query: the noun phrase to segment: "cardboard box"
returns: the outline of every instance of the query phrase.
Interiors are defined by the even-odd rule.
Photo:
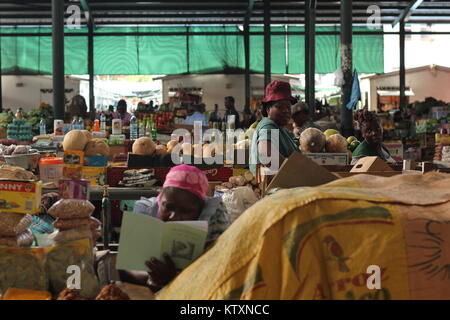
[[[0,180],[0,212],[12,212],[26,214],[35,214],[40,213],[41,208],[42,186],[42,181],[27,181],[5,180]]]
[[[81,178],[89,181],[91,186],[102,186],[106,184],[107,178],[106,179],[107,168],[105,167],[95,167],[83,166],[82,169],[82,173]]]
[[[349,157],[347,153],[304,153],[303,155],[309,158],[315,162],[316,163],[322,165],[347,165],[349,162]]]
[[[108,164],[108,157],[106,156],[86,156],[84,160],[84,164],[85,166],[98,167],[106,167]]]
[[[65,164],[63,167],[63,178],[72,179],[81,179],[82,174],[82,170],[83,166],[81,165],[73,165]]]
[[[318,186],[336,180],[338,177],[327,170],[309,158],[298,152],[294,152],[290,157],[283,162],[277,173],[266,187],[263,182],[262,188],[264,193],[274,188],[291,188],[307,186]]]
[[[387,163],[380,158],[375,156],[370,156],[372,157],[365,157],[358,160],[358,161],[353,167],[350,171],[351,172],[363,173],[368,172],[395,172]]]
[[[85,155],[84,157],[84,152],[80,151],[64,151],[64,164],[73,165],[83,165],[85,160],[84,161]]]

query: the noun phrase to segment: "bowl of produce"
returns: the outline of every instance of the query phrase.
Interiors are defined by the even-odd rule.
[[[32,149],[28,146],[19,145],[19,146],[14,145],[6,146],[0,145],[0,154],[8,164],[15,166],[21,167],[27,170],[33,170],[37,168],[40,154],[36,149]]]

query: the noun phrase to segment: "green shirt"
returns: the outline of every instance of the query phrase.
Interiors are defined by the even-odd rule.
[[[250,163],[249,167],[251,172],[256,176],[256,164],[260,163],[259,155],[258,150],[258,143],[262,141],[272,141],[272,143],[275,143],[271,136],[271,130],[278,130],[279,134],[279,140],[278,151],[283,157],[288,158],[294,151],[300,152],[298,145],[294,139],[293,134],[285,128],[279,126],[272,120],[268,118],[263,118],[258,124],[255,130],[252,141],[251,148],[250,159]]]
[[[382,144],[381,150],[381,154],[376,150],[370,146],[366,140],[365,140],[360,144],[359,144],[357,148],[353,151],[352,156],[352,164],[356,162],[359,159],[363,157],[371,156],[375,156],[379,157],[385,161],[391,162],[395,162],[391,157],[388,150]]]

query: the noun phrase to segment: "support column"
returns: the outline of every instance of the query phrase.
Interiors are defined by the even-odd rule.
[[[341,60],[342,70],[344,77],[344,82],[342,90],[341,122],[341,133],[345,138],[353,134],[353,110],[348,110],[346,107],[350,99],[352,86],[353,75],[352,52],[352,0],[341,1]]]
[[[53,101],[54,115],[55,119],[64,119],[65,104],[64,61],[64,1],[58,0],[52,0],[52,46],[53,50],[52,65],[53,73],[52,71],[53,79]]]
[[[270,25],[270,0],[264,0],[264,88],[271,82],[271,48]]]
[[[310,116],[312,116],[315,112],[315,36],[316,14],[316,0],[307,0],[305,4],[305,72],[305,99],[307,104],[309,108]]]
[[[405,75],[405,22],[403,18],[400,22],[400,68],[399,72],[400,86],[400,109],[402,109],[406,107],[405,85],[406,81],[405,80],[406,76]]]
[[[89,111],[91,112],[95,112],[95,107],[94,84],[94,43],[93,28],[93,24],[91,20],[88,24],[88,63],[89,85]]]
[[[2,52],[1,39],[1,31],[0,33],[0,112],[3,112],[3,107],[2,100],[3,102],[2,79],[2,57],[1,50]]]
[[[251,88],[250,65],[250,43],[249,28],[249,24],[245,22],[244,27],[244,40],[245,62],[245,100],[244,113],[248,114],[252,113],[250,112],[251,96]]]

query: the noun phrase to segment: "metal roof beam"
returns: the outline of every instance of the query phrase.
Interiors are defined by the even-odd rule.
[[[392,23],[392,27],[394,27],[400,22],[406,22],[413,12],[421,5],[424,0],[412,0],[409,4],[403,11],[397,19]]]
[[[85,17],[87,21],[88,26],[89,25],[95,30],[96,28],[94,20],[91,9],[87,0],[82,0],[80,1],[81,7],[82,7],[85,14]]]

